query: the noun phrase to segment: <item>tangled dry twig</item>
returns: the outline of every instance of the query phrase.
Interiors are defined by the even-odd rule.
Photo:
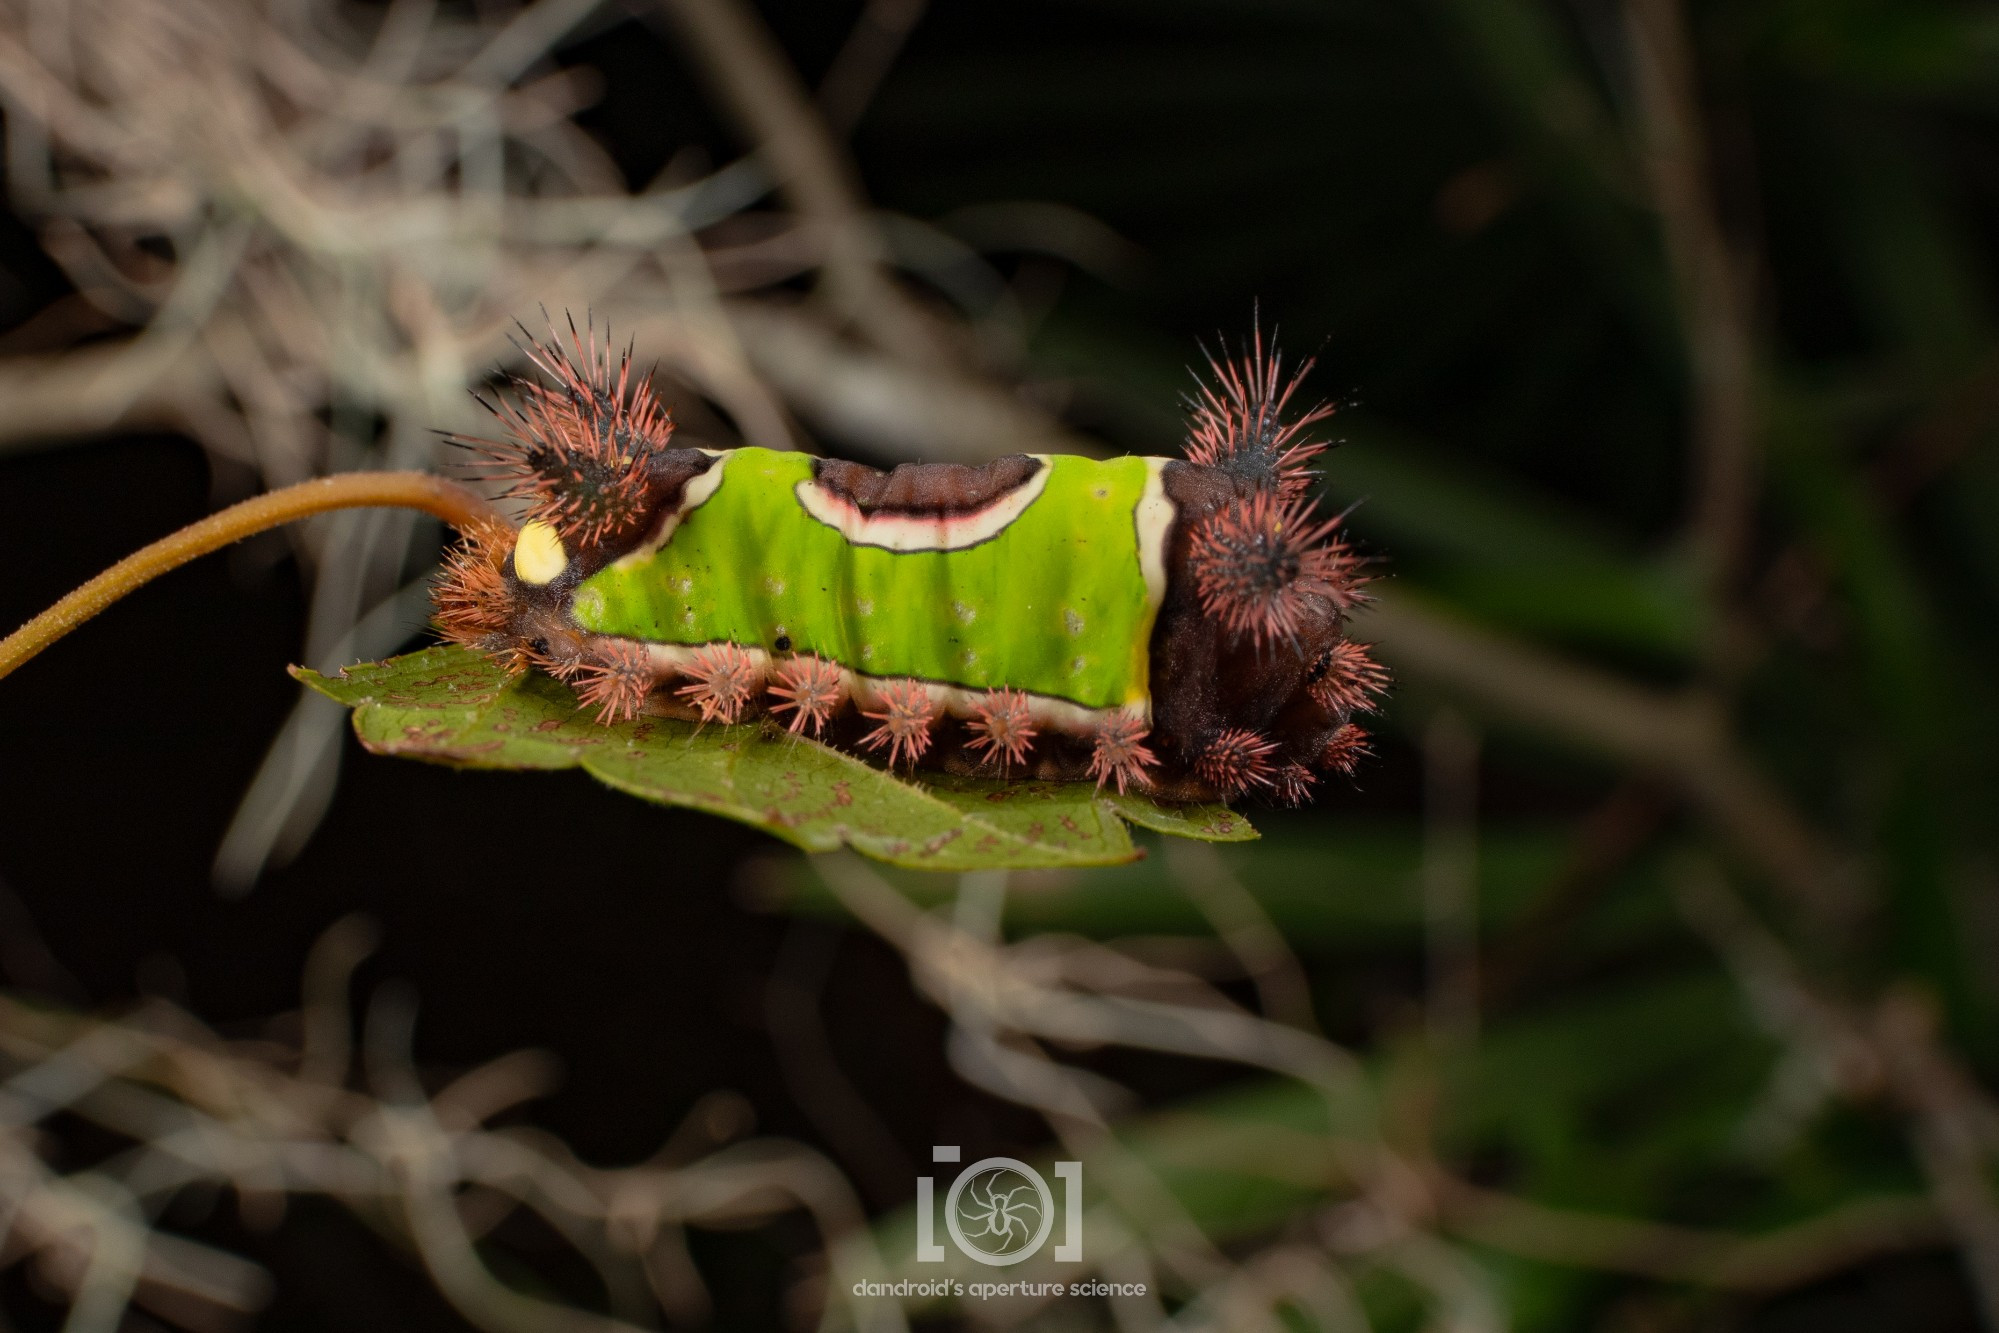
[[[229,1316],[258,1311],[272,1294],[270,1276],[257,1264],[166,1229],[159,1215],[187,1191],[232,1188],[246,1223],[275,1226],[291,1196],[318,1195],[338,1202],[412,1251],[439,1290],[470,1323],[487,1330],[611,1330],[655,1326],[661,1314],[696,1320],[708,1306],[707,1292],[685,1246],[688,1228],[746,1226],[798,1211],[811,1219],[822,1242],[826,1278],[815,1298],[839,1305],[853,1283],[882,1276],[863,1210],[839,1171],[813,1150],[789,1141],[743,1137],[750,1118],[740,1099],[714,1094],[696,1106],[659,1155],[644,1165],[609,1170],[587,1166],[546,1134],[487,1123],[550,1088],[548,1060],[529,1052],[502,1058],[428,1092],[409,1058],[414,1004],[393,986],[377,993],[366,1019],[361,1086],[355,1084],[346,997],[351,969],[369,951],[369,928],[352,918],[323,936],[308,967],[298,1040],[226,1041],[160,1001],[118,1019],[92,1019],[0,997],[0,1207],[9,1262],[30,1259],[71,1304],[69,1329],[114,1331],[131,1305],[190,1330],[231,1327]],[[533,1212],[590,1264],[607,1295],[607,1313],[524,1293],[496,1277],[474,1244],[517,1210]],[[124,1145],[87,1169],[62,1173],[45,1160],[55,1118],[77,1118]],[[901,1328],[894,1310],[851,1302],[835,1322],[858,1328]]]
[[[1369,1327],[1349,1293],[1360,1274],[1385,1266],[1412,1282],[1451,1328],[1500,1329],[1503,1304],[1465,1242],[1540,1261],[1749,1293],[1789,1290],[1884,1253],[1984,1241],[1967,1232],[1959,1160],[1935,1178],[1931,1195],[1867,1197],[1757,1236],[1560,1209],[1471,1184],[1439,1160],[1432,1146],[1383,1118],[1379,1081],[1351,1053],[1321,1035],[1246,1009],[1194,972],[1147,962],[1129,951],[1075,938],[1037,934],[1009,944],[1000,935],[1005,878],[968,875],[950,912],[926,912],[857,858],[835,855],[815,861],[821,877],[846,910],[904,953],[917,986],[951,1017],[950,1054],[959,1073],[978,1087],[1042,1113],[1062,1150],[1082,1160],[1094,1191],[1086,1224],[1090,1270],[1112,1281],[1144,1283],[1152,1298],[1112,1301],[1119,1328],[1280,1328],[1286,1309],[1315,1309],[1330,1327]],[[1136,1099],[1122,1087],[1056,1053],[1121,1047],[1234,1064],[1297,1081],[1323,1102],[1322,1129],[1308,1133],[1268,1128],[1203,1135],[1191,1123],[1168,1161],[1266,1178],[1315,1195],[1309,1240],[1287,1230],[1259,1238],[1210,1236],[1186,1212],[1161,1174],[1161,1151],[1134,1151],[1129,1115]],[[1224,945],[1251,976],[1279,975],[1295,964],[1281,944],[1244,951],[1245,925]],[[1181,872],[1196,898],[1213,894],[1208,867],[1182,863]],[[1024,1297],[990,1318],[1027,1319],[1040,1304]],[[1917,1111],[1913,1132],[1924,1134],[1937,1112]],[[1157,1298],[1163,1287],[1179,1307],[1170,1321]]]

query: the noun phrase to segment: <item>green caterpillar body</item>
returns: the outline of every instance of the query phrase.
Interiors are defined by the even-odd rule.
[[[814,654],[860,676],[917,679],[968,695],[1005,687],[1082,711],[1122,708],[1149,719],[1149,644],[1165,585],[1163,542],[1170,513],[1159,477],[1164,459],[1034,458],[1026,479],[975,511],[930,517],[895,511],[867,512],[814,473],[813,460],[801,454],[746,448],[715,455],[708,470],[689,483],[669,531],[579,582],[570,609],[578,628],[683,649],[725,641],[756,650],[773,662],[787,653]]]
[[[1194,444],[1192,459],[1017,454],[982,465],[906,464],[890,471],[760,447],[715,451],[672,446],[666,414],[594,350],[574,359],[534,345],[556,388],[527,384],[513,440],[484,447],[535,507],[519,534],[486,534],[460,552],[439,590],[439,625],[449,637],[570,680],[606,721],[647,711],[731,723],[767,713],[799,732],[898,762],[1001,777],[1086,778],[1187,801],[1260,792],[1295,803],[1324,771],[1350,771],[1365,742],[1351,718],[1385,685],[1385,676],[1342,631],[1358,583],[1345,550],[1297,497],[1298,460],[1320,447],[1296,442],[1278,422],[1275,364],[1253,363],[1257,383],[1227,421],[1226,449]]]

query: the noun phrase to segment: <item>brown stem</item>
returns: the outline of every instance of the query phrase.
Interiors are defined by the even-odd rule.
[[[335,510],[371,507],[417,509],[431,514],[460,531],[480,522],[506,522],[499,512],[483,498],[453,482],[418,472],[351,472],[311,481],[255,496],[175,532],[123,560],[78,588],[0,642],[0,677],[4,677],[57,640],[126,595],[168,571],[242,539],[279,526]]]

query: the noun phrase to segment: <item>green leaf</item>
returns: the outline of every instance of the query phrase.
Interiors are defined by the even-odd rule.
[[[753,825],[808,851],[828,851],[844,846],[895,865],[936,871],[1110,865],[1139,858],[1124,821],[1187,837],[1234,842],[1257,836],[1243,816],[1217,806],[1169,806],[1128,795],[1104,794],[1088,783],[1003,782],[939,775],[908,782],[838,750],[758,724],[719,727],[651,717],[601,727],[563,684],[536,673],[511,679],[481,655],[445,645],[327,676],[299,667],[292,674],[318,692],[354,709],[355,733],[369,750],[466,768],[584,770],[609,786],[663,804],[692,807]]]
[[[1158,802],[1137,794],[1106,793],[1104,799],[1126,821],[1154,831],[1210,842],[1243,842],[1257,840],[1259,833],[1242,814],[1220,804],[1171,805]]]

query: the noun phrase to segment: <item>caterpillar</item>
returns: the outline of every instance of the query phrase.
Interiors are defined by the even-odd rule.
[[[435,590],[435,623],[442,636],[489,654],[511,670],[539,669],[567,682],[606,724],[645,712],[725,724],[760,717],[889,765],[1008,777],[1090,781],[1178,802],[1260,796],[1299,805],[1326,773],[1350,774],[1370,746],[1354,716],[1375,706],[1389,676],[1344,630],[1347,614],[1366,599],[1366,564],[1344,536],[1341,517],[1319,518],[1308,495],[1325,442],[1311,432],[1333,409],[1293,405],[1309,361],[1290,377],[1259,329],[1235,356],[1225,348],[1190,399],[1186,458],[1016,454],[980,465],[907,463],[888,470],[756,446],[722,450],[675,445],[673,420],[631,357],[569,323],[568,336],[527,337],[521,348],[539,375],[517,376],[505,401],[485,403],[505,427],[498,438],[456,438],[528,513],[521,529],[478,527],[449,555]]]

